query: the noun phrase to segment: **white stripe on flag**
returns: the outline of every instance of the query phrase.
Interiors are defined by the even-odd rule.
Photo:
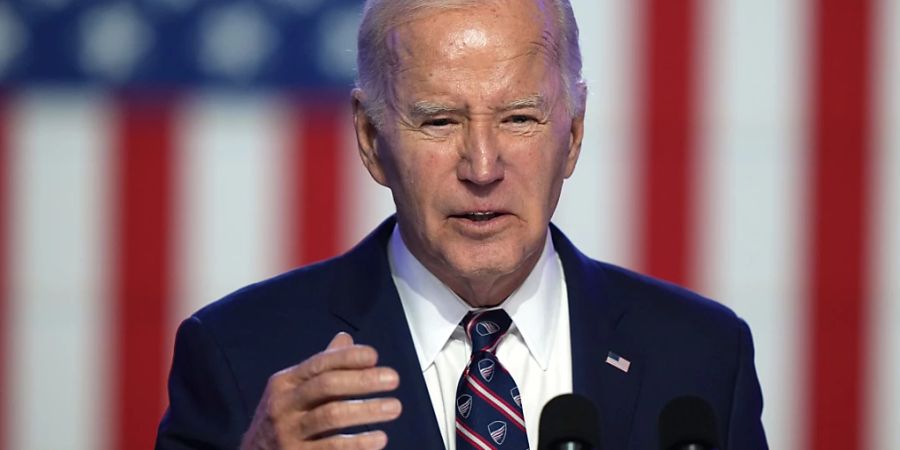
[[[288,147],[286,111],[282,103],[266,97],[221,94],[194,97],[187,101],[176,122],[182,125],[175,130],[177,200],[181,203],[177,206],[176,245],[176,303],[173,309],[173,324],[177,324],[195,310],[245,285],[276,274],[287,258],[281,250],[284,223],[289,222],[281,213],[287,209],[284,177],[289,173],[284,170],[285,151]]]
[[[889,0],[876,2],[879,31],[875,56],[879,77],[874,97],[880,116],[879,132],[872,173],[878,182],[873,184],[876,201],[872,209],[875,213],[875,231],[871,242],[874,282],[871,313],[870,358],[869,403],[872,407],[867,412],[870,443],[864,447],[876,450],[895,450],[900,442],[900,240],[900,126],[900,29],[900,2]]]
[[[796,430],[802,430],[800,400],[796,394],[802,391],[803,303],[799,290],[805,249],[802,231],[804,175],[803,121],[806,23],[803,0],[724,0],[702,3],[707,6],[701,31],[701,41],[708,51],[701,78],[701,115],[699,211],[697,234],[701,290],[734,308],[752,327],[756,349],[756,363],[765,399],[763,419],[772,448],[803,449]]]
[[[10,449],[102,449],[109,434],[106,425],[108,348],[107,281],[104,277],[110,270],[106,256],[109,210],[108,162],[110,149],[109,112],[102,102],[90,95],[53,90],[29,92],[12,104],[11,116],[10,175],[12,179],[11,234],[11,293],[10,298],[11,354],[6,366],[11,370],[9,411]]]
[[[633,87],[636,47],[633,41],[636,9],[635,1],[572,0],[573,9],[579,19],[584,69],[589,91],[585,127],[585,137],[578,165],[574,175],[565,183],[554,222],[562,228],[582,251],[591,256],[626,266],[632,265],[634,257],[631,251],[634,241],[633,225],[637,211],[633,206],[640,194],[632,188],[638,184],[633,182],[635,155],[631,137],[634,121],[634,104]]]

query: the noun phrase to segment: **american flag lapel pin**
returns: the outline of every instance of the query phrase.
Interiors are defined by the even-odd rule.
[[[615,353],[610,351],[607,356],[605,362],[610,365],[620,370],[626,374],[629,370],[631,362],[627,359]]]

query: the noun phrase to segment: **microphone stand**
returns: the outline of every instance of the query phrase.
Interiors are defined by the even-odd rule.
[[[593,448],[579,442],[573,442],[565,442],[558,444],[554,447],[554,450],[592,450]]]

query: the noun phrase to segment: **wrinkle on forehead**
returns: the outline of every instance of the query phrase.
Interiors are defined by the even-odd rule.
[[[456,8],[420,10],[393,24],[385,42],[391,61],[391,65],[396,66],[408,58],[413,60],[416,47],[424,40],[432,41],[435,46],[433,50],[452,58],[467,49],[485,48],[492,44],[505,47],[516,42],[507,42],[502,35],[497,34],[490,23],[504,16],[518,18],[520,31],[528,30],[533,37],[523,37],[552,56],[560,55],[557,40],[553,37],[560,33],[555,12],[551,11],[546,0],[484,0],[481,5]],[[465,13],[471,11],[471,25],[446,34],[439,41],[434,39],[432,24],[440,21],[449,14]],[[425,24],[418,27],[419,33],[413,32],[413,23]],[[521,4],[522,1],[532,4],[531,8]]]
[[[536,8],[524,11],[519,8],[523,5],[511,0],[485,1],[484,9],[474,12],[470,24],[455,18],[458,27],[449,29],[443,24],[436,27],[448,14],[435,14],[431,12],[410,16],[387,34],[387,45],[389,57],[386,76],[387,103],[397,112],[397,89],[399,80],[412,73],[418,84],[424,82],[438,71],[444,73],[444,82],[454,79],[452,74],[460,70],[460,77],[471,77],[470,68],[483,73],[476,78],[485,83],[495,82],[495,78],[508,76],[502,66],[520,59],[538,56],[545,58],[550,65],[558,64],[561,53],[556,37],[560,31],[544,0],[536,0]],[[518,22],[510,35],[509,22],[505,22],[503,32],[492,25],[495,17],[502,21],[507,14]],[[451,61],[473,57],[487,64],[443,65]],[[439,29],[445,30],[445,34],[433,34]],[[456,15],[460,10],[447,12]],[[488,64],[484,57],[494,62]]]
[[[551,60],[559,61],[561,57],[561,50],[559,46],[559,41],[555,38],[554,33],[549,29],[545,28],[542,33],[541,40],[531,42],[532,45],[544,51]],[[555,32],[559,32],[557,29]]]
[[[530,41],[521,46],[518,52],[513,48],[508,48],[509,52],[505,54],[495,55],[495,62],[500,63],[511,62],[524,57],[530,57],[536,55],[543,55],[551,63],[557,62],[560,55],[558,45],[554,40],[550,31],[544,31],[542,39]],[[396,76],[417,68],[423,64],[422,59],[416,56],[415,51],[407,42],[413,39],[403,39],[396,33],[392,33],[389,43],[391,49],[390,72]],[[464,56],[466,49],[477,48],[486,48],[489,44],[489,39],[483,30],[467,29],[458,33],[464,40],[454,41],[455,45],[451,48],[445,49],[444,55],[448,56],[450,60],[460,56]]]

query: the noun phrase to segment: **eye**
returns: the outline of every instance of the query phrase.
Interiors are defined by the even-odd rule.
[[[424,122],[422,126],[431,127],[446,127],[451,125],[454,123],[452,119],[446,118],[438,118],[434,119],[431,119]]]
[[[532,123],[537,121],[534,117],[526,115],[519,114],[510,116],[506,119],[507,122],[518,125],[522,125]]]

